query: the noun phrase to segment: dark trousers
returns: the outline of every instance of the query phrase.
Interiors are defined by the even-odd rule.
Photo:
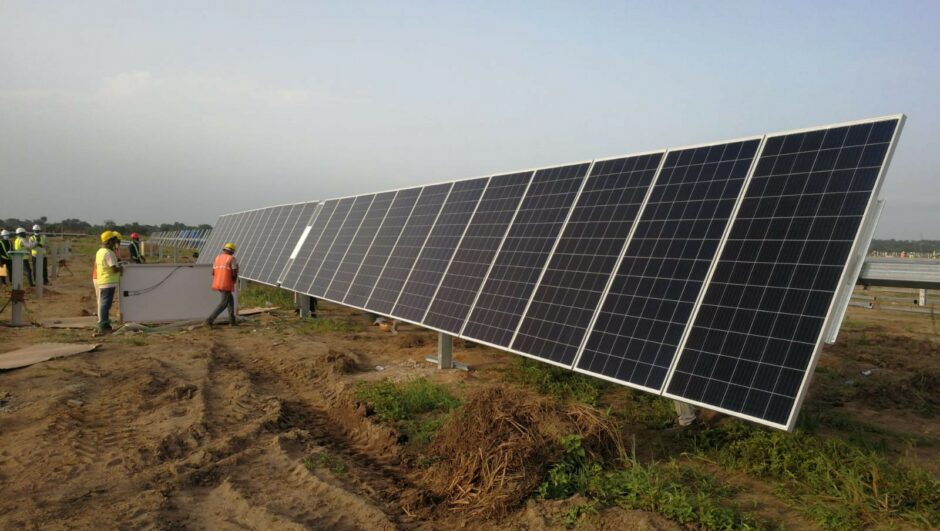
[[[111,287],[109,288],[102,288],[100,291],[100,297],[98,313],[99,317],[98,324],[98,330],[101,331],[111,330],[111,324],[109,315],[114,299],[117,287]]]
[[[23,263],[24,271],[24,275],[31,286],[35,286],[32,267],[31,266],[31,261],[28,257],[24,257]]]
[[[228,291],[220,291],[221,295],[221,300],[219,304],[208,318],[207,322],[211,325],[220,314],[227,309],[228,310],[229,324],[233,325],[237,323],[235,313],[235,303],[233,293]]]
[[[43,284],[48,285],[49,284],[48,273],[48,262],[49,258],[48,256],[44,256],[42,272]],[[32,270],[36,272],[36,276],[34,279],[38,278],[39,273],[37,263],[37,259],[34,255],[31,259],[32,265]]]

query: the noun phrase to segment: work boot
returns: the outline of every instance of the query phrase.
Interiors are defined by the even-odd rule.
[[[208,319],[207,318],[204,322],[207,327],[211,329],[214,327],[213,322]]]

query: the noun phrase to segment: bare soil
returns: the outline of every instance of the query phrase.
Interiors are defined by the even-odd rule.
[[[404,325],[395,336],[368,325],[366,315],[323,303],[320,316],[348,324],[348,331],[310,333],[289,310],[254,317],[238,327],[199,328],[172,333],[113,335],[94,340],[104,344],[94,352],[0,373],[0,529],[128,528],[169,529],[564,529],[566,513],[586,500],[544,501],[529,497],[507,499],[507,505],[476,512],[453,509],[458,500],[434,489],[456,471],[444,466],[426,467],[395,430],[366,416],[355,394],[356,382],[425,377],[447,385],[463,398],[483,389],[505,387],[502,371],[513,360],[511,354],[459,342],[456,357],[474,368],[473,372],[439,371],[423,360],[437,348],[434,334]],[[807,409],[841,412],[893,432],[940,441],[938,386],[940,351],[930,319],[919,315],[889,315],[852,307],[839,343],[825,349]],[[88,257],[77,256],[41,300],[27,299],[29,320],[88,315],[95,305]],[[790,528],[814,527],[790,507],[775,501],[767,488],[747,478],[718,471],[744,489],[741,500]],[[675,529],[680,527],[655,513],[608,508],[579,521],[578,526],[595,529]],[[46,341],[91,342],[91,330],[0,327],[1,351]],[[896,448],[935,472],[940,466],[934,446],[912,450],[899,441]],[[529,419],[566,417],[564,411],[525,413],[544,406],[536,396],[515,414]],[[449,426],[440,444],[460,448],[459,427]],[[629,435],[640,449],[655,437],[639,427]],[[531,490],[542,478],[524,477],[511,479]],[[535,442],[550,428],[534,423],[529,429]],[[658,457],[670,454],[662,440],[656,440]],[[543,463],[532,463],[533,474],[545,473]],[[532,447],[531,459],[545,459]],[[469,430],[465,442],[475,441]]]

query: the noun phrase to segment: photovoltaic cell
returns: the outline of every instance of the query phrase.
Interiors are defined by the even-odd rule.
[[[426,325],[455,334],[459,332],[472,304],[521,202],[534,172],[529,171],[492,177],[470,221],[424,319]]]
[[[324,297],[333,301],[342,302],[348,289],[385,218],[390,206],[396,195],[395,191],[381,193],[376,195],[355,236],[348,248]]]
[[[411,272],[392,313],[396,317],[415,322],[420,322],[428,307],[439,283],[486,187],[489,177],[455,182],[452,190]]]
[[[623,249],[664,154],[660,152],[595,162],[530,303],[511,347],[517,351],[565,365],[571,365],[583,341],[584,336]],[[496,311],[499,306],[493,303],[491,311]]]
[[[522,203],[463,330],[462,335],[499,346],[508,347],[536,283],[567,218],[590,165],[584,163],[538,170]]]
[[[397,245],[401,233],[413,210],[422,191],[422,188],[413,188],[399,191],[389,209],[385,219],[363,261],[344,299],[344,304],[360,308],[365,306],[387,261]]]
[[[423,188],[420,196],[402,231],[397,243],[383,268],[365,307],[381,315],[390,314],[401,291],[440,213],[453,185],[452,183],[444,183]]]
[[[899,125],[896,119],[768,137],[667,388],[667,394],[733,413],[743,414],[777,427],[790,428],[794,424],[803,383],[814,364],[814,358],[835,294]]]
[[[261,228],[259,237],[256,241],[252,259],[251,267],[243,276],[247,279],[255,281],[260,281],[260,277],[267,271],[263,268],[275,249],[277,235],[283,227],[288,213],[293,205],[283,205],[270,208],[268,213]]]
[[[291,210],[282,230],[278,236],[276,245],[270,261],[266,264],[267,274],[262,280],[266,283],[272,285],[276,284],[298,239],[305,228],[316,207],[319,202],[309,202],[297,205]]]
[[[353,197],[326,201],[317,218],[311,231],[300,250],[281,285],[293,291],[305,293],[312,282],[326,253],[331,246],[354,201]]]
[[[290,232],[300,216],[305,204],[300,203],[289,205],[284,205],[281,209],[271,227],[272,231],[266,254],[255,274],[257,282],[273,285],[276,280],[272,281],[269,280],[273,272],[274,266],[284,248],[290,245],[286,241]]]
[[[237,251],[240,274],[249,269],[252,263],[251,256],[254,247],[255,241],[261,231],[259,230],[263,218],[267,212],[267,209],[263,208],[251,212],[248,217],[247,225],[241,237],[243,244],[237,246]]]
[[[577,370],[605,377],[628,385],[659,392],[674,358],[676,349],[683,334],[760,142],[753,140],[669,151],[645,206],[583,350],[576,362]]]
[[[356,234],[375,196],[373,193],[356,197],[347,217],[340,228],[332,245],[323,260],[313,282],[305,292],[316,297],[323,297],[340,263]]]

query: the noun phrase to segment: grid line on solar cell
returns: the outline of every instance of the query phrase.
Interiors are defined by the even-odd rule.
[[[590,163],[571,165],[538,170],[488,275],[461,332],[463,336],[505,348],[509,346],[516,328],[545,265],[584,182]]]
[[[512,343],[513,349],[570,366],[581,344],[617,262],[633,231],[636,219],[662,162],[664,153],[660,152],[596,162],[554,252],[545,270]]]
[[[323,224],[317,225],[320,215],[324,207],[324,203],[317,203],[312,205],[312,211],[305,223],[302,218],[295,228],[295,234],[291,239],[291,246],[283,259],[283,263],[278,274],[276,284],[286,289],[285,283],[287,276],[305,243],[310,238],[317,239],[322,232]],[[314,230],[318,226],[320,230]],[[328,217],[328,213],[324,218]]]
[[[289,212],[282,229],[279,234],[270,260],[265,265],[266,272],[263,279],[267,284],[276,285],[287,258],[293,247],[299,234],[297,227],[306,223],[311,211],[317,203],[311,202],[296,204]]]
[[[432,298],[422,322],[428,326],[458,334],[479,289],[485,278],[532,179],[533,171],[491,177],[488,185]]]
[[[769,137],[743,198],[666,389],[667,394],[786,429],[792,428],[808,375],[812,367],[846,267],[864,219],[872,203],[901,122],[896,118]]]
[[[430,303],[433,295],[461,239],[489,181],[488,177],[455,182],[449,196],[407,279],[391,314],[395,317],[419,324]]]
[[[389,258],[385,263],[365,306],[379,314],[386,315],[390,314],[426,241],[443,210],[443,206],[451,192],[454,183],[444,183],[423,188],[420,196]]]
[[[326,253],[311,285],[305,292],[311,295],[322,299],[346,251],[357,233],[359,228],[375,197],[374,193],[356,197],[347,217],[341,226],[333,243]]]
[[[760,139],[742,141],[669,151],[642,211],[630,241],[627,245],[575,364],[577,370],[655,392],[660,391],[732,212],[753,162]]]
[[[284,282],[291,291],[304,293],[312,282],[326,253],[335,238],[340,226],[345,219],[354,200],[354,198],[335,199],[326,202],[317,219],[314,228],[309,235],[285,278]]]
[[[396,190],[377,194],[374,198],[354,238],[347,249],[323,298],[337,302],[342,302],[350,285],[370,248],[377,233],[384,221],[390,207],[397,194]]]
[[[355,307],[364,308],[390,256],[397,245],[403,230],[412,213],[424,188],[412,188],[400,191],[395,198],[368,252],[355,276],[344,298],[342,303]]]

